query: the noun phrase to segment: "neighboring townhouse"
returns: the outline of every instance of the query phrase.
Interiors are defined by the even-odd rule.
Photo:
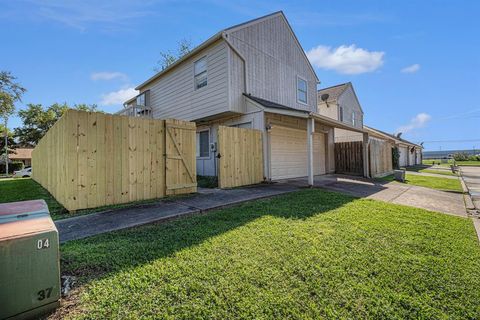
[[[317,95],[318,109],[318,113],[327,116],[354,127],[363,129],[369,135],[366,141],[364,133],[356,132],[351,130],[339,129],[334,129],[334,141],[339,144],[346,142],[363,142],[368,150],[368,171],[370,176],[375,177],[389,174],[393,171],[391,148],[397,147],[400,155],[399,162],[400,167],[404,167],[419,164],[421,164],[421,153],[422,147],[418,145],[401,138],[401,133],[395,136],[373,128],[365,126],[363,123],[364,113],[351,82],[349,82],[318,90]]]
[[[337,120],[355,128],[362,129],[363,127],[363,123],[364,113],[351,82],[349,82],[318,90],[317,95],[318,109],[318,113]],[[342,129],[335,129],[335,142],[363,141],[363,134],[354,131]]]
[[[307,177],[309,184],[313,184],[313,175],[334,172],[334,129],[348,129],[362,134],[364,128],[317,113],[317,85],[319,81],[314,70],[283,12],[275,13],[222,30],[170,66],[139,85],[136,89],[141,92],[138,96],[126,102],[121,114],[148,116],[155,118],[174,118],[192,121],[197,123],[197,175],[217,176],[218,172],[217,133],[219,125],[255,129],[262,131],[264,170],[265,180],[272,180]]]

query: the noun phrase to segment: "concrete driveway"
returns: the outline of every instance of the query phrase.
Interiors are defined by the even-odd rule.
[[[352,195],[354,196],[368,198],[398,204],[406,205],[449,214],[466,217],[467,215],[463,195],[459,193],[441,191],[417,186],[413,186],[395,182],[381,182],[373,180],[340,175],[324,175],[322,176],[316,176],[314,182],[315,186]],[[294,179],[282,181],[282,183],[295,184],[300,185],[305,183],[305,179]]]
[[[462,177],[469,191],[471,197],[476,209],[480,211],[480,167],[466,166],[462,166],[460,169]]]

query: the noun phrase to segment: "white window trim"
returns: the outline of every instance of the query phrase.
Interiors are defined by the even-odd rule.
[[[307,79],[304,78],[298,75],[297,74],[296,81],[296,93],[297,103],[303,104],[304,105],[308,105],[308,83]],[[299,100],[298,91],[299,91],[298,84],[298,79],[305,81],[306,85],[306,102],[301,101]]]
[[[208,87],[208,55],[205,55],[193,61],[193,66],[192,70],[193,74],[193,87],[194,91],[202,90],[203,89],[207,87]],[[196,76],[195,71],[195,64],[202,59],[205,59],[206,61],[206,70],[205,72],[207,76],[207,85],[204,86],[200,88],[196,88],[196,84],[195,80]]]
[[[355,112],[353,110],[352,113],[352,126],[355,126],[356,122],[355,116]]]
[[[210,139],[211,141],[210,134],[210,129],[208,128],[209,129],[204,129],[197,131],[198,137],[200,137],[200,133],[203,132],[208,132],[208,157],[200,157],[200,140],[198,140],[198,155],[196,155],[196,159],[203,160],[207,160],[211,159],[210,144]]]

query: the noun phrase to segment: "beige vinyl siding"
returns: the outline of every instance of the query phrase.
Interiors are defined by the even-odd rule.
[[[334,129],[335,137],[335,142],[346,142],[363,141],[363,134],[361,133],[348,130],[340,129],[336,128]]]
[[[352,126],[352,113],[355,112],[355,127],[359,128],[363,128],[363,113],[361,108],[356,98],[351,86],[350,86],[338,97],[338,106],[341,106],[343,109],[343,122],[347,123]]]
[[[279,15],[241,28],[228,33],[228,39],[246,60],[247,68],[247,89],[252,95],[287,106],[303,110],[316,111],[316,78],[288,26],[283,18]],[[297,102],[297,90],[296,86],[297,76],[304,78],[308,84],[308,105]],[[232,94],[239,95],[241,90],[232,88]],[[232,86],[238,86],[243,85],[241,81],[232,82]]]
[[[158,79],[144,87],[142,91],[150,90],[150,99],[154,118],[174,118],[186,120],[194,120],[229,111],[228,94],[227,47],[224,41],[220,40],[182,63]],[[194,62],[205,56],[207,57],[207,86],[196,90],[194,88]]]
[[[243,95],[246,91],[245,86],[245,65],[243,61],[239,55],[229,48],[229,67],[229,76],[230,92],[229,96],[230,100],[230,107],[232,111],[241,112],[246,112],[245,101]]]
[[[336,103],[330,102],[332,103],[328,103],[328,107],[326,103],[319,103],[318,106],[318,113],[327,117],[337,120],[339,120],[339,114],[338,107]]]

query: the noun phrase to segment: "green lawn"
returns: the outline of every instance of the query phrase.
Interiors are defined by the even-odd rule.
[[[453,179],[438,177],[426,176],[411,174],[410,175],[407,171],[406,176],[406,184],[414,185],[419,186],[446,191],[463,192],[463,190],[459,179]],[[394,175],[390,175],[379,179],[385,181],[394,181]]]
[[[141,205],[158,202],[160,199],[155,199],[145,200],[123,204],[105,206],[96,208],[79,210],[70,213],[59,203],[53,197],[49,192],[31,178],[7,178],[5,179],[0,179],[0,203],[20,201],[40,199],[44,199],[47,203],[53,220],[56,220],[70,217],[119,208]],[[168,199],[180,197],[184,195],[170,197]]]
[[[423,173],[432,173],[436,174],[453,176],[457,176],[457,174],[452,172],[451,170],[441,169],[434,169],[428,166],[410,166],[412,167],[408,167],[404,168],[408,171],[411,171]]]
[[[60,311],[65,318],[92,319],[154,319],[301,319],[337,318],[362,319],[475,319],[480,313],[480,249],[471,220],[407,207],[351,197],[315,188],[165,223],[145,226],[67,243],[61,247],[62,273],[78,275],[82,284],[72,305]]]
[[[55,200],[50,193],[39,184],[30,178],[4,178],[0,180],[0,203],[21,201],[39,199],[43,199],[47,202],[52,218],[57,219],[65,216],[67,212],[62,205]]]
[[[455,161],[456,165],[461,166],[480,166],[480,161]],[[438,159],[433,159],[431,160],[424,160],[423,159],[422,164],[427,165],[432,165],[434,161],[436,165],[437,164],[438,164],[442,161]],[[449,158],[448,163],[443,163],[439,164],[442,166],[449,166],[453,164],[453,160]]]

